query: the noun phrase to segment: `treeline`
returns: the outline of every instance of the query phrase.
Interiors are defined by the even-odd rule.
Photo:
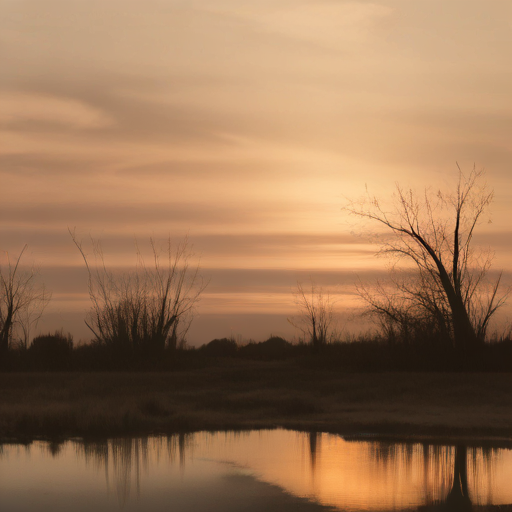
[[[387,234],[380,239],[380,253],[392,258],[393,265],[387,281],[356,285],[356,290],[365,307],[365,314],[378,326],[376,335],[349,340],[340,339],[336,326],[337,312],[333,298],[312,282],[310,288],[298,283],[295,299],[298,315],[288,320],[302,332],[303,343],[295,346],[276,338],[239,347],[230,339],[214,340],[203,348],[185,350],[187,333],[194,317],[195,308],[208,282],[201,277],[198,265],[192,263],[192,254],[186,238],[175,246],[169,238],[163,246],[150,239],[150,264],[146,263],[137,245],[137,262],[134,268],[112,269],[106,265],[99,242],[91,238],[92,257],[72,230],[71,238],[82,257],[88,274],[88,290],[91,306],[86,322],[93,336],[91,344],[74,347],[71,338],[60,333],[37,337],[30,344],[30,335],[51,296],[36,281],[34,271],[21,270],[20,262],[24,249],[16,260],[0,269],[0,367],[10,369],[65,370],[167,369],[184,364],[202,364],[213,357],[223,357],[268,360],[302,358],[304,364],[336,365],[349,370],[479,370],[508,371],[512,364],[509,335],[492,337],[496,313],[507,301],[511,288],[502,284],[502,273],[491,273],[492,252],[473,247],[475,230],[492,201],[492,192],[487,191],[482,173],[474,170],[466,177],[460,172],[456,187],[450,192],[425,190],[421,195],[398,186],[390,204],[386,206],[376,197],[368,196],[349,205],[345,211],[383,227]]]
[[[383,338],[379,335],[367,336],[315,346],[310,343],[291,343],[280,337],[273,336],[262,342],[239,344],[232,338],[215,339],[199,347],[163,347],[158,353],[121,349],[96,342],[74,346],[71,334],[56,333],[36,336],[28,349],[21,346],[11,349],[3,365],[3,371],[69,372],[74,371],[176,371],[190,369],[212,368],[219,365],[243,364],[243,361],[278,362],[332,371],[367,372],[398,371],[402,372],[421,371],[461,371],[512,372],[512,341],[509,337],[493,340],[477,349],[462,360],[459,351],[449,345],[437,345],[430,343],[406,343]]]

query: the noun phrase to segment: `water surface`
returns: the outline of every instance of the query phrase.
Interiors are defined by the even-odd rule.
[[[297,511],[341,510],[349,511],[450,510],[484,510],[484,506],[512,504],[512,450],[406,443],[386,443],[369,440],[349,441],[335,435],[276,430],[241,432],[226,432],[129,439],[115,439],[102,443],[87,443],[80,440],[70,440],[60,444],[35,442],[30,445],[3,445],[0,452],[0,509],[7,511],[104,511],[119,510],[154,512],[171,510],[176,512]]]

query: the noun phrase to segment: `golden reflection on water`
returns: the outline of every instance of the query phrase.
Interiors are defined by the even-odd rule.
[[[233,473],[249,475],[261,481],[277,485],[287,493],[347,511],[430,510],[433,505],[449,502],[464,510],[486,504],[512,504],[512,454],[510,450],[474,448],[405,443],[387,443],[372,441],[348,441],[339,436],[326,434],[273,430],[265,431],[182,434],[177,436],[128,439],[115,439],[100,443],[69,441],[61,444],[37,442],[26,448],[15,445],[5,445],[0,453],[0,497],[3,490],[20,486],[20,479],[29,479],[42,489],[51,481],[70,486],[89,486],[90,492],[102,492],[121,508],[148,495],[174,492],[189,481],[198,486],[208,486],[213,476]]]
[[[153,467],[160,467],[162,463],[175,466],[178,460],[181,476],[183,477],[185,465],[186,441],[187,437],[184,433],[174,436],[166,437],[114,439],[101,443],[83,443],[75,444],[76,457],[85,461],[86,466],[91,466],[98,472],[103,472],[105,476],[106,488],[108,493],[115,491],[119,502],[122,506],[133,496],[139,497],[141,492],[141,478],[150,476]]]

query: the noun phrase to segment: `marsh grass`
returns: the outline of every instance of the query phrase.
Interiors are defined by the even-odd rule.
[[[488,373],[416,373],[398,372],[376,373],[351,373],[304,367],[288,362],[266,362],[219,360],[209,367],[170,372],[135,373],[0,373],[0,435],[2,439],[29,440],[37,438],[65,438],[69,437],[100,438],[130,435],[165,434],[202,430],[266,428],[278,427],[347,433],[368,432],[398,435],[512,436],[512,380],[508,374]]]

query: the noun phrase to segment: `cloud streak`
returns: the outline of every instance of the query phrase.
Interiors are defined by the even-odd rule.
[[[102,240],[113,265],[131,264],[135,238],[189,235],[204,267],[211,270],[213,294],[280,294],[300,276],[312,273],[325,282],[347,283],[351,272],[381,272],[386,263],[372,257],[375,250],[362,235],[365,231],[340,211],[346,197],[356,197],[367,188],[385,198],[391,195],[395,182],[418,189],[440,186],[457,172],[455,160],[464,168],[487,167],[489,186],[497,191],[492,226],[482,226],[480,241],[496,249],[498,264],[507,267],[512,248],[509,221],[512,196],[512,74],[512,8],[508,0],[432,0],[424,3],[407,0],[264,0],[166,1],[42,0],[0,1],[0,139],[0,248],[15,254],[26,242],[42,269],[78,267],[82,264],[66,230],[70,226],[86,239],[90,234]],[[220,301],[228,310],[230,300]]]

